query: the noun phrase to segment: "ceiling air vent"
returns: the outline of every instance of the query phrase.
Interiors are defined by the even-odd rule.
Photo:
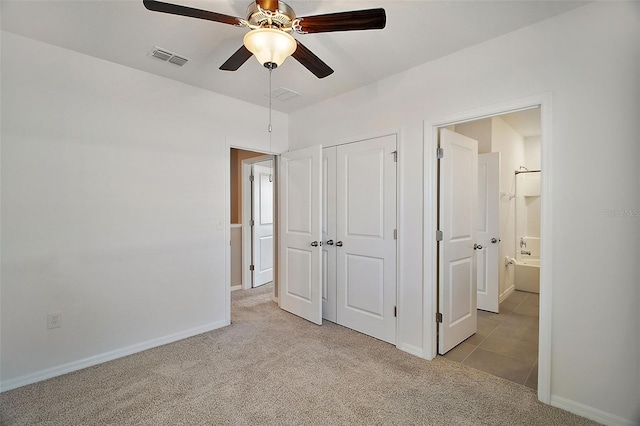
[[[271,98],[274,99],[281,101],[287,101],[294,98],[298,96],[300,96],[300,94],[289,89],[281,87],[272,91],[270,94]]]
[[[182,66],[188,62],[188,59],[175,55],[168,60],[168,62],[169,62],[179,66]]]
[[[182,66],[188,62],[188,59],[177,55],[165,49],[156,46],[150,54],[150,56],[154,57],[173,64],[180,66]]]

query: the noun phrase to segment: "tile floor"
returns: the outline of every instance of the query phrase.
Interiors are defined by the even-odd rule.
[[[478,310],[478,322],[477,333],[472,336],[443,356],[447,358],[537,390],[539,294],[516,291],[499,305],[499,314]]]

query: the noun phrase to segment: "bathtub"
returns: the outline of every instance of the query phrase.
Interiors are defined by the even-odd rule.
[[[514,277],[515,289],[535,293],[539,293],[540,271],[540,263],[539,259],[529,258],[515,260],[515,273]]]

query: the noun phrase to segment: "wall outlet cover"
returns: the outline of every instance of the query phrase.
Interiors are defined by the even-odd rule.
[[[48,329],[52,329],[61,327],[61,312],[52,312],[47,314],[47,327]]]

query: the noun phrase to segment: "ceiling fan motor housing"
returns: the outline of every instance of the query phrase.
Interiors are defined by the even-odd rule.
[[[247,9],[247,18],[246,20],[249,27],[253,29],[260,28],[274,28],[289,32],[291,32],[296,16],[294,10],[288,5],[281,1],[277,1],[278,6],[276,11],[261,8],[256,2],[252,2]]]

